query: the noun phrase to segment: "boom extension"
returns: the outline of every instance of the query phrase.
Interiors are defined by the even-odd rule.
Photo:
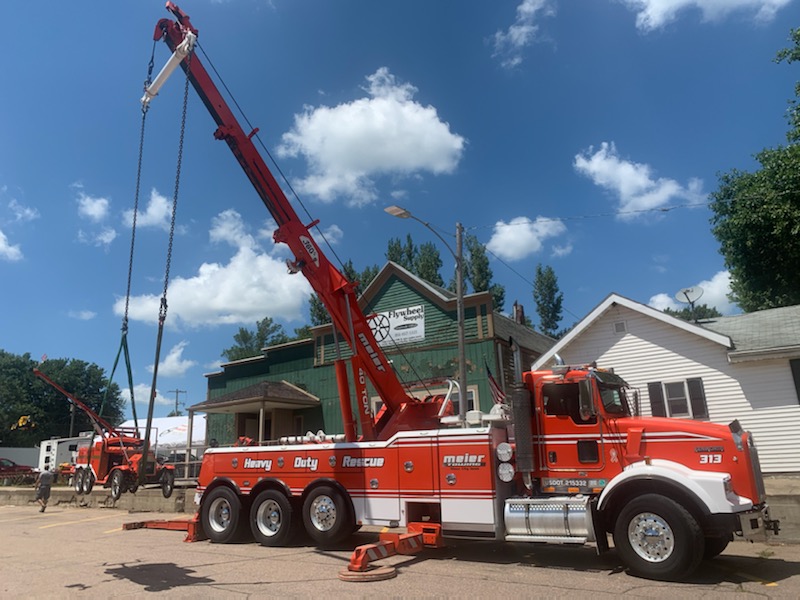
[[[300,219],[253,143],[252,138],[258,130],[245,133],[197,55],[189,55],[197,31],[192,25],[188,15],[172,2],[167,2],[166,7],[178,20],[163,19],[158,22],[154,35],[155,40],[164,40],[174,54],[166,66],[146,92],[142,101],[146,107],[178,62],[217,125],[214,137],[226,142],[263,202],[278,225],[273,237],[275,241],[287,244],[295,257],[293,261],[288,261],[290,272],[301,271],[318,295],[331,316],[334,326],[343,336],[372,383],[384,404],[386,413],[375,424],[374,436],[380,436],[381,431],[396,413],[407,404],[419,404],[418,400],[408,395],[393,371],[391,365],[375,339],[366,317],[358,305],[355,287],[325,256],[309,231],[317,222],[305,225]],[[371,415],[366,416],[360,411],[363,433],[369,438],[372,427]]]

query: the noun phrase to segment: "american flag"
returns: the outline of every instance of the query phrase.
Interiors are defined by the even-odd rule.
[[[506,394],[503,392],[498,383],[493,376],[487,364],[485,364],[490,390],[495,404],[500,404],[505,403]]]

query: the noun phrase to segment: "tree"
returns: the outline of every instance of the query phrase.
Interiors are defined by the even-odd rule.
[[[676,317],[686,321],[692,322],[717,318],[723,316],[716,307],[710,307],[706,304],[702,304],[694,307],[694,310],[688,306],[680,310],[673,310],[669,308],[665,308],[663,312],[674,317]]]
[[[387,260],[394,262],[398,264],[407,270],[413,273],[418,252],[417,246],[413,243],[411,235],[407,233],[406,241],[404,245],[399,238],[391,238],[388,243],[386,256]]]
[[[239,328],[239,332],[234,335],[235,345],[222,351],[221,355],[228,360],[233,361],[261,355],[263,347],[288,342],[289,338],[284,331],[282,325],[275,323],[270,317],[266,317],[257,323],[255,332],[245,328]]]
[[[464,261],[464,268],[465,288],[466,290],[466,281],[470,283],[474,292],[488,291],[492,294],[494,310],[502,311],[505,300],[505,288],[501,285],[492,283],[493,272],[490,266],[485,246],[479,242],[476,236],[468,234],[464,237],[464,245],[466,249],[466,257]],[[451,290],[455,290],[455,283],[451,280]]]
[[[711,194],[712,232],[721,245],[720,250],[731,277],[731,298],[746,312],[800,303],[800,225],[800,144],[800,109],[796,100],[790,102],[789,118],[790,128],[787,137],[791,143],[789,146],[763,150],[755,156],[762,168],[752,173],[734,170],[719,177],[719,189]],[[779,52],[776,60],[790,63],[800,59],[800,30],[792,30],[793,47]],[[800,83],[795,92],[800,98]]]
[[[413,271],[416,275],[432,284],[440,287],[444,285],[444,281],[440,274],[440,270],[443,264],[439,251],[435,244],[431,242],[426,242],[421,245],[417,253]]]
[[[533,295],[539,320],[539,327],[541,332],[551,337],[556,336],[558,325],[562,317],[562,311],[563,295],[559,290],[557,278],[551,266],[544,266],[537,264],[535,275]]]
[[[38,364],[30,358],[30,354],[16,355],[0,350],[0,439],[4,446],[32,447],[43,440],[52,437],[69,437],[71,426],[73,434],[92,429],[91,422],[82,410],[74,409],[74,421],[70,401],[54,388],[33,375],[33,370]],[[123,421],[123,403],[118,386],[107,379],[102,367],[76,359],[50,359],[40,364],[38,368],[55,382],[113,425]],[[20,417],[29,417],[29,421],[20,427]]]

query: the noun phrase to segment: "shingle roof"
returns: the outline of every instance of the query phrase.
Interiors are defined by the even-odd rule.
[[[794,347],[800,347],[800,305],[770,309],[755,312],[718,318],[699,324],[710,330],[727,336],[732,339],[735,351],[755,351],[771,349]]]

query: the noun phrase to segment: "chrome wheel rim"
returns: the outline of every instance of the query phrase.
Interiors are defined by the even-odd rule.
[[[315,528],[321,531],[328,531],[332,529],[336,523],[337,513],[335,504],[332,498],[326,495],[320,495],[312,502],[310,514],[311,521]]]
[[[209,524],[215,532],[221,533],[227,530],[230,525],[232,512],[230,503],[225,498],[218,498],[213,500],[209,509]]]
[[[267,537],[271,537],[275,535],[280,531],[282,524],[282,512],[278,503],[274,500],[267,500],[260,505],[257,512],[257,524],[259,531]]]
[[[648,512],[637,514],[628,524],[628,540],[632,548],[638,556],[650,563],[661,563],[668,559],[675,550],[675,542],[674,533],[668,522],[658,515]]]

